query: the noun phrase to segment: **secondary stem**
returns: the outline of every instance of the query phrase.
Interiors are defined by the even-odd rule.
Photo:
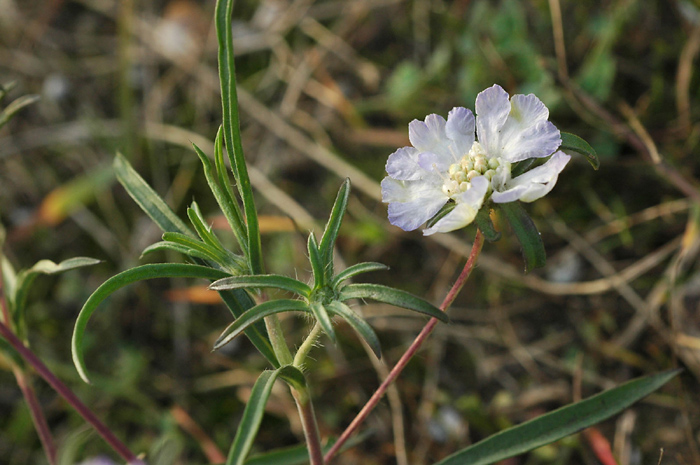
[[[298,391],[292,388],[291,390],[298,408],[306,441],[309,454],[310,465],[323,465],[324,461],[316,418],[308,389],[304,392]]]
[[[19,368],[14,368],[14,374],[18,385],[29,407],[33,423],[38,434],[47,459],[50,465],[57,464],[57,450],[45,416],[38,400],[35,392],[31,384],[28,376]]]
[[[433,317],[420,333],[369,400],[324,457],[325,463],[329,463],[336,453],[355,431],[379,402],[388,388],[404,369],[410,360],[430,334],[439,321]],[[441,304],[440,309],[445,312],[453,302],[466,282],[483,247],[484,237],[479,229],[477,232],[470,255],[461,273]]]
[[[138,464],[142,463],[109,429],[109,428],[100,421],[77,396],[48,369],[39,358],[24,345],[5,324],[0,323],[0,333],[25,360],[28,364],[32,366],[41,377],[59,394],[89,423],[90,423],[103,438],[124,460],[131,464]]]
[[[310,351],[313,347],[318,337],[322,330],[321,324],[317,322],[314,326],[309,334],[297,351],[294,357],[293,365],[298,368],[300,368],[307,356]]]

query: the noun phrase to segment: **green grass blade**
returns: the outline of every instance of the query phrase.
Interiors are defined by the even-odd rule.
[[[229,342],[251,325],[262,320],[268,316],[283,312],[295,311],[300,312],[311,312],[307,304],[298,300],[280,299],[262,303],[246,311],[225,329],[214,344],[214,350],[218,349]]]
[[[328,282],[332,279],[333,271],[333,252],[335,244],[347,206],[350,190],[350,180],[346,177],[338,193],[336,199],[319,245],[319,249],[326,273],[326,278]]]
[[[337,341],[331,318],[328,313],[328,312],[322,303],[316,301],[310,303],[309,306],[315,318],[320,324],[324,331],[334,343]]]
[[[360,274],[373,271],[386,270],[390,268],[383,264],[375,262],[363,262],[351,266],[336,275],[333,279],[331,286],[335,287],[344,281]]]
[[[372,284],[350,284],[342,289],[339,299],[343,301],[351,299],[371,299],[390,304],[430,316],[434,317],[443,322],[448,323],[449,321],[447,314],[428,302],[407,292],[382,285]]]
[[[219,178],[208,156],[193,143],[194,149],[202,162],[205,175],[210,188],[216,200],[232,230],[241,249],[247,251],[247,235],[244,222],[237,204],[234,199],[227,195],[229,191],[221,187],[219,183]],[[218,134],[216,146],[219,151],[219,143],[220,137]]]
[[[324,287],[326,283],[326,276],[324,267],[325,263],[322,258],[313,232],[310,232],[307,244],[307,248],[309,255],[309,260],[312,267],[314,279],[314,289],[318,289]]]
[[[308,285],[295,279],[279,275],[247,275],[245,276],[236,276],[224,278],[211,284],[209,288],[213,290],[224,290],[250,288],[275,288],[293,292],[302,296],[307,297],[311,294],[311,289]]]
[[[145,181],[133,168],[127,160],[122,154],[117,153],[114,162],[114,167],[118,180],[132,198],[151,219],[165,232],[178,232],[192,236],[192,232],[186,225],[170,208],[165,202]]]
[[[634,403],[658,389],[679,373],[679,369],[660,373],[636,379],[587,399],[554,411],[496,434],[482,441],[452,455],[435,465],[486,465],[518,455],[558,440],[596,424],[622,411]]]
[[[253,274],[262,274],[264,269],[261,248],[261,244],[257,213],[254,202],[253,194],[241,143],[240,126],[235,74],[235,66],[232,33],[231,17],[233,6],[233,0],[218,0],[216,8],[216,25],[219,54],[219,73],[221,88],[223,115],[223,130],[225,143],[229,156],[240,195],[243,202],[247,225],[249,266]]]
[[[152,264],[144,265],[127,270],[114,276],[106,281],[92,293],[80,311],[75,324],[72,340],[72,354],[74,363],[82,379],[89,384],[83,351],[83,338],[88,321],[101,302],[114,292],[129,284],[139,281],[157,278],[173,278],[177,277],[200,278],[214,280],[223,278],[229,274],[209,267],[189,264],[177,264],[167,263],[165,264]]]
[[[497,208],[501,210],[510,224],[521,245],[523,258],[525,263],[525,274],[536,268],[544,267],[546,263],[546,252],[540,234],[532,220],[519,202],[509,202],[511,203],[496,204]]]
[[[368,344],[378,359],[381,358],[381,348],[379,340],[376,334],[370,325],[363,319],[353,311],[350,307],[343,303],[338,301],[333,301],[327,305],[329,311],[343,318]]]

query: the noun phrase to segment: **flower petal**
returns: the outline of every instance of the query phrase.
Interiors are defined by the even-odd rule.
[[[546,163],[531,170],[511,180],[506,186],[507,190],[500,192],[493,192],[491,198],[496,203],[506,203],[518,200],[525,202],[531,202],[540,198],[549,193],[557,182],[558,176],[572,157],[560,151],[557,151]]]
[[[511,162],[515,162],[530,158],[537,158],[549,156],[561,145],[560,131],[548,120],[549,112],[545,105],[533,94],[528,95],[514,95],[511,100],[511,108],[510,113],[501,130],[500,139],[502,141],[501,156]]]
[[[398,181],[389,177],[385,177],[381,184],[382,192],[382,202],[389,203],[388,214],[390,223],[406,231],[414,230],[436,214],[443,205],[447,202],[448,198],[441,190],[442,182],[438,175],[437,182],[417,181]]]
[[[397,180],[419,180],[424,174],[424,170],[418,165],[418,156],[420,152],[416,149],[412,147],[403,147],[391,154],[388,159],[386,165],[386,171],[391,177]]]
[[[447,137],[453,141],[457,153],[455,155],[459,157],[465,154],[470,150],[475,138],[475,117],[471,111],[463,107],[455,107],[449,113],[445,129]]]
[[[483,204],[484,198],[488,189],[489,183],[486,177],[478,176],[471,180],[471,188],[455,198],[457,204],[454,209],[438,221],[430,228],[424,229],[423,235],[431,235],[437,232],[448,232],[465,227],[473,221],[478,211]]]
[[[477,116],[476,121],[478,139],[480,143],[486,150],[490,157],[496,157],[501,155],[501,137],[499,137],[499,132],[505,123],[511,109],[511,105],[509,101],[509,97],[506,91],[498,85],[493,86],[479,93],[476,99],[475,107]]]
[[[421,152],[426,152],[435,151],[436,148],[445,144],[445,129],[446,121],[442,116],[435,114],[431,114],[426,117],[424,122],[419,120],[413,120],[409,125],[409,137],[411,144]]]

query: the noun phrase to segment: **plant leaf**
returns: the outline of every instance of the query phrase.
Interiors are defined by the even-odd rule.
[[[165,202],[145,181],[133,168],[122,154],[117,153],[114,162],[114,167],[118,180],[132,198],[151,219],[165,232],[177,232],[194,237],[191,231],[185,224],[170,208]]]
[[[325,263],[322,258],[313,232],[311,232],[308,239],[307,246],[310,264],[311,264],[314,278],[314,289],[319,289],[324,287],[326,283],[326,276],[324,268]]]
[[[270,395],[274,383],[281,373],[281,371],[285,366],[273,371],[268,370],[263,371],[254,385],[250,396],[247,402],[241,421],[239,425],[225,465],[244,465],[245,459],[249,453],[263,417],[265,407]]]
[[[496,204],[498,208],[502,211],[512,228],[521,245],[523,257],[525,264],[525,274],[535,268],[545,267],[546,261],[546,254],[543,242],[539,232],[534,223],[519,202],[512,202],[508,203]]]
[[[37,95],[25,95],[18,98],[13,101],[4,109],[0,113],[0,128],[2,128],[5,124],[11,120],[18,111],[27,106],[39,100],[41,96]]]
[[[216,27],[218,43],[218,53],[219,73],[221,88],[223,115],[223,131],[225,143],[240,195],[243,202],[247,226],[249,266],[252,274],[263,274],[263,262],[261,250],[261,243],[257,212],[255,207],[253,194],[241,143],[240,126],[235,74],[235,66],[231,18],[233,6],[233,0],[218,0],[216,7]]]
[[[486,465],[518,455],[566,437],[602,421],[622,411],[634,403],[658,389],[678,374],[681,370],[674,370],[639,378],[579,402],[564,407],[496,434],[454,454],[439,462],[435,465]]]
[[[336,275],[333,279],[331,285],[334,288],[344,281],[360,274],[373,271],[386,270],[390,268],[383,264],[375,262],[363,262],[351,266]]]
[[[321,325],[324,331],[335,344],[337,341],[332,321],[326,309],[322,303],[317,301],[313,301],[309,303],[309,307],[315,318]]]
[[[214,345],[214,350],[218,349],[229,342],[240,334],[244,330],[254,323],[261,320],[266,317],[277,313],[293,311],[302,312],[309,312],[311,311],[306,303],[298,300],[284,299],[279,299],[272,301],[264,302],[249,309],[242,314],[224,330],[217,340]]]
[[[424,300],[407,292],[386,286],[375,284],[351,284],[344,287],[340,294],[340,300],[343,301],[351,299],[371,299],[390,304],[428,315],[446,323],[450,321],[446,313]]]
[[[326,306],[330,312],[341,317],[365,340],[372,350],[377,358],[381,358],[381,348],[379,340],[375,332],[367,322],[353,311],[350,307],[343,303],[338,301],[333,301]]]
[[[583,155],[595,170],[599,170],[600,162],[596,152],[585,140],[573,134],[561,132],[562,145],[558,149],[568,154],[572,152]]]
[[[295,279],[280,275],[247,275],[245,276],[236,276],[224,278],[216,281],[208,287],[213,290],[223,290],[245,288],[276,288],[296,293],[305,297],[309,296],[311,292],[311,288],[304,283]]]
[[[183,234],[170,232],[163,234],[163,239],[168,242],[179,244],[189,250],[188,255],[208,260],[216,264],[231,274],[240,274],[245,272],[247,265],[243,257],[236,255],[229,251],[197,240]]]
[[[194,149],[202,162],[205,175],[210,188],[216,200],[232,230],[241,249],[247,251],[247,238],[245,226],[238,206],[234,199],[228,195],[228,190],[221,187],[219,183],[219,177],[207,155],[197,146],[193,144]],[[217,139],[215,143],[216,150],[221,150],[221,136],[220,131],[217,134]]]
[[[350,190],[350,179],[346,178],[340,188],[335,201],[327,224],[325,228],[319,245],[319,249],[326,274],[326,281],[331,281],[333,273],[333,257],[334,247],[347,206]]]
[[[85,303],[77,317],[72,338],[72,354],[74,363],[81,377],[85,382],[89,383],[83,352],[83,340],[86,327],[91,316],[102,301],[114,292],[127,285],[138,281],[157,278],[167,278],[180,277],[201,278],[214,280],[223,278],[229,274],[212,268],[198,265],[165,263],[167,264],[154,264],[144,265],[127,270],[112,277],[95,290]]]

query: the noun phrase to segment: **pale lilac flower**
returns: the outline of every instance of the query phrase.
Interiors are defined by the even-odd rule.
[[[500,86],[495,85],[480,93],[476,100],[476,117],[466,108],[456,107],[448,113],[447,122],[441,115],[431,114],[424,121],[414,120],[409,125],[409,138],[412,146],[402,148],[390,155],[386,165],[388,176],[382,182],[382,200],[388,204],[389,222],[407,231],[414,230],[433,217],[451,200],[456,206],[431,226],[423,231],[424,235],[455,230],[470,224],[485,201],[504,203],[516,201],[531,202],[547,194],[554,186],[560,173],[571,157],[556,149],[561,145],[560,131],[548,120],[549,111],[535,95],[514,95],[511,99]],[[511,164],[532,158],[541,158],[551,156],[547,162],[516,177],[511,176]]]

